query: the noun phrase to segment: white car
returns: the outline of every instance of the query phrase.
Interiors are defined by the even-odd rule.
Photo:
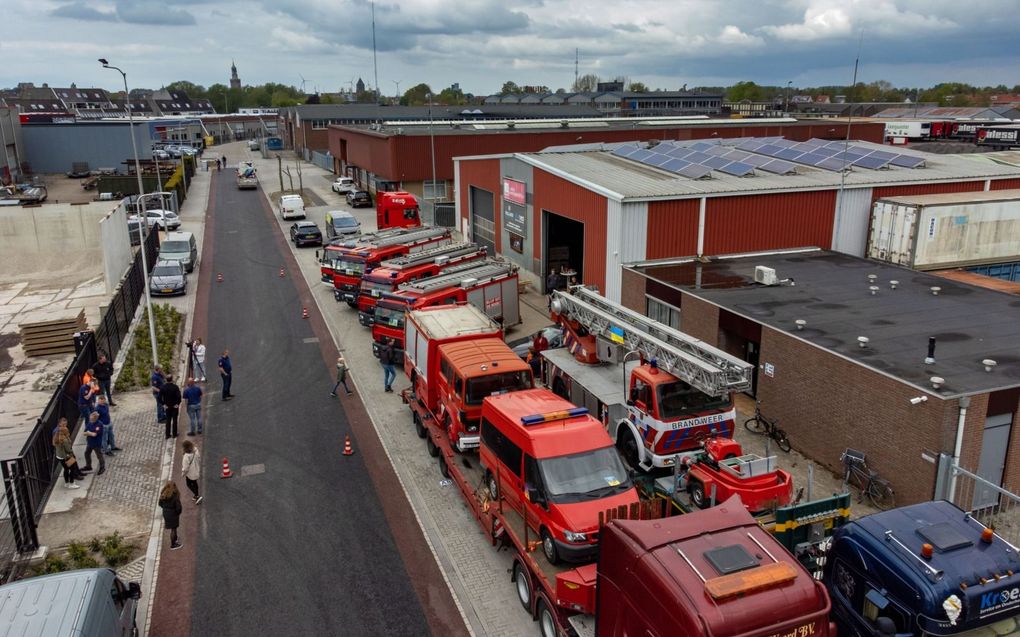
[[[331,187],[333,191],[339,194],[343,194],[355,190],[355,183],[353,179],[348,177],[338,177],[333,182]]]
[[[169,210],[153,209],[145,212],[147,223],[149,227],[156,227],[161,230],[175,230],[180,227],[181,222],[177,214]],[[139,219],[137,214],[133,214],[128,217],[128,222],[137,222]]]
[[[166,160],[170,159],[170,154],[165,150],[157,149],[152,151],[152,155],[153,159],[160,160]]]
[[[284,195],[280,197],[279,210],[281,218],[285,220],[290,219],[301,219],[306,218],[303,199],[300,195]]]

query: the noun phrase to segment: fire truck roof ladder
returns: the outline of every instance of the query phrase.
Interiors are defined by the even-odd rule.
[[[479,264],[472,262],[468,263],[445,270],[442,275],[418,280],[400,285],[398,289],[425,292],[452,286],[460,285],[463,280],[474,279],[480,282],[485,282],[513,272],[513,266],[505,263],[495,263],[491,262]]]
[[[366,244],[359,245],[353,241],[351,247],[359,248],[384,247],[416,242],[420,240],[443,236],[450,233],[447,228],[437,227],[422,227],[409,232],[393,236],[389,236]]]
[[[459,243],[432,248],[386,260],[381,263],[382,268],[401,269],[438,261],[439,257],[445,257],[451,259],[476,253],[481,249],[477,244]]]
[[[655,358],[659,367],[683,380],[702,392],[714,396],[720,396],[732,391],[746,391],[751,387],[752,366],[702,341],[615,303],[586,288],[575,288],[573,294],[558,291],[554,292],[554,301],[569,317],[582,325],[592,334],[622,345],[628,350],[640,352],[645,359]]]

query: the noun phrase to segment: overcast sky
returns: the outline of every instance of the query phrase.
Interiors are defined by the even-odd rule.
[[[807,86],[850,83],[862,32],[859,81],[887,80],[900,87],[927,86],[948,80],[983,85],[1020,85],[1020,46],[1016,37],[1017,0],[516,0],[381,0],[375,7],[379,86],[387,96],[424,81],[437,91],[457,81],[464,91],[481,95],[497,92],[505,81],[569,89],[574,79],[575,48],[580,50],[579,71],[609,79],[620,75],[656,88],[730,84],[747,79],[761,84]],[[371,2],[360,0],[3,0],[5,26],[0,41],[0,86],[11,87],[22,81],[118,89],[120,78],[95,62],[102,56],[126,70],[131,87],[155,88],[182,78],[204,85],[228,81],[231,59],[236,61],[243,84],[278,82],[300,86],[304,76],[306,90],[337,91],[361,77],[370,88],[374,84]]]

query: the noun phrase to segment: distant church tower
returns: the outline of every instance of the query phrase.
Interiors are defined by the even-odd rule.
[[[238,75],[236,66],[232,59],[230,86],[231,89],[241,89],[241,82]]]
[[[365,85],[361,78],[359,78],[356,84],[356,90],[358,94],[363,93],[365,90]]]

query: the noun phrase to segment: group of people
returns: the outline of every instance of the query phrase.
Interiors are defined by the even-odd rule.
[[[100,355],[96,364],[85,372],[78,392],[77,405],[84,427],[83,433],[86,438],[85,467],[79,466],[73,448],[70,431],[71,427],[66,418],[60,418],[52,432],[52,443],[56,456],[62,467],[65,487],[71,489],[80,488],[74,482],[83,478],[85,473],[92,471],[93,456],[97,456],[99,468],[96,475],[102,475],[105,471],[105,456],[113,456],[122,449],[116,445],[110,407],[117,404],[112,400],[111,383],[114,368],[105,355]]]

